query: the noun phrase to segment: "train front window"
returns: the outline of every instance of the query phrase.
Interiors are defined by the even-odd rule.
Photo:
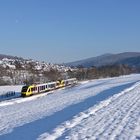
[[[23,87],[21,92],[27,92],[28,88],[28,86],[25,86]]]

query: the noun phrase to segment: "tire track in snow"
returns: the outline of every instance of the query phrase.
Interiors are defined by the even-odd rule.
[[[104,112],[106,112],[107,113],[102,113],[102,111],[100,110],[95,117],[90,118],[87,123],[87,121],[84,123],[83,121],[83,125],[79,126],[81,127],[76,129],[80,129],[81,132],[79,133],[84,133],[81,131],[85,131],[87,133],[84,135],[89,134],[91,134],[90,135],[86,137],[94,139],[99,138],[106,139],[110,139],[111,136],[110,136],[115,129],[116,131],[116,127],[121,124],[122,117],[123,119],[131,107],[132,106],[136,103],[134,102],[139,100],[139,97],[137,100],[137,95],[133,96],[135,97],[131,97],[129,95],[127,99],[125,95],[123,98],[123,100],[124,102],[120,104],[122,101],[119,97],[120,103],[117,98],[116,102],[118,102],[114,104],[114,108],[112,105],[112,102],[109,106],[105,107],[108,109],[103,108]],[[91,128],[88,128],[85,130],[86,126],[90,125],[88,124],[91,124]],[[102,116],[103,119],[101,120],[99,120],[99,116]],[[115,110],[115,106],[116,104],[117,108]],[[130,99],[131,98],[131,100],[132,101],[128,102]],[[80,137],[81,140],[83,138],[81,137]],[[113,107],[114,109],[112,112]],[[109,107],[110,105],[112,107]],[[124,127],[121,128],[124,129]],[[89,132],[92,131],[92,133]],[[93,123],[96,122],[98,123]],[[97,121],[96,119],[97,117]],[[115,131],[114,133],[116,133]],[[77,138],[79,139],[79,137]],[[94,126],[96,127],[93,127]],[[114,140],[114,137],[113,138]]]
[[[136,101],[140,98],[137,99],[137,94],[133,96],[132,95],[131,91],[135,89],[140,83],[136,84],[130,88],[129,88],[117,95],[115,95],[109,99],[103,102],[96,107],[95,107],[84,113],[81,113],[72,120],[66,122],[55,129],[52,134],[44,134],[38,139],[43,139],[43,138],[47,140],[56,139],[60,137],[60,139],[85,139],[94,139],[99,138],[99,136],[103,138],[110,138],[110,135],[115,127],[120,123],[121,119],[125,117],[126,116],[121,114],[125,113],[133,106],[134,102],[131,103],[130,98],[131,96],[131,100]],[[126,108],[126,109],[123,113],[123,110],[120,111],[120,108]],[[120,118],[118,122],[118,114]],[[112,118],[110,118],[110,115],[112,115]],[[115,123],[115,125],[111,125],[114,123]],[[88,127],[86,129],[86,126],[90,126]],[[110,109],[110,108],[112,108],[111,112]],[[128,107],[128,108],[125,107],[129,106]],[[72,131],[69,130],[73,129],[72,130]],[[123,100],[123,105],[122,103]],[[130,107],[129,105],[130,103]]]
[[[118,134],[119,136],[122,130],[124,130],[125,126],[125,123],[126,125],[129,121],[128,118],[131,114],[130,115],[131,111],[136,110],[134,109],[138,107],[136,103],[137,103],[137,102],[140,98],[140,96],[138,99],[137,96],[132,97],[134,98],[129,97],[131,98],[131,101],[126,100],[122,103],[125,105],[120,104],[119,108],[116,110],[115,108],[114,112],[110,113],[110,114],[112,117],[111,120],[109,119],[109,121],[104,123],[108,125],[105,125],[104,127],[104,131],[100,134],[97,135],[97,137],[102,137],[106,139],[112,139],[112,140],[116,138]],[[108,118],[111,118],[109,116]],[[114,119],[112,119],[112,118],[116,118]]]
[[[125,116],[121,121],[113,133],[112,132],[111,138],[112,140],[116,138],[119,139],[131,139],[132,134],[133,136],[132,132],[134,132],[129,130],[134,130],[138,121],[138,120],[140,113],[138,109],[140,108],[140,97],[139,97],[135,99],[131,107],[128,111]],[[130,122],[132,123],[129,123]]]
[[[78,139],[82,139],[84,135],[90,134],[90,135],[86,137],[89,139],[97,139],[95,138],[104,139],[114,139],[118,137],[118,139],[120,139],[124,138],[124,133],[121,131],[126,130],[126,125],[128,125],[132,130],[132,123],[129,123],[129,120],[133,118],[134,123],[135,121],[133,128],[135,128],[138,117],[140,113],[138,110],[140,106],[140,101],[139,103],[140,98],[139,93],[137,90],[134,94],[130,92],[126,92],[128,93],[120,98],[118,98],[115,102],[114,107],[112,105],[112,103],[107,106],[106,108],[108,108],[107,110],[103,109],[106,113],[100,114],[102,113],[101,111],[97,112],[97,116],[93,118],[89,118],[89,120],[85,122],[80,122],[84,124],[80,125],[82,126],[78,126],[73,130],[72,131],[69,138],[70,140],[70,136],[72,139],[75,138],[74,133],[74,131],[78,133],[77,138]],[[99,121],[98,117],[101,116],[105,119]],[[128,127],[127,129],[127,133],[128,133],[131,135],[133,134],[128,132],[130,131],[131,133],[131,131]],[[125,135],[125,139],[129,139],[129,135]],[[112,108],[115,108],[114,109],[111,113],[110,110]],[[87,127],[90,123],[90,127],[85,128]],[[97,122],[98,120],[99,122],[97,123],[93,123],[96,122]],[[120,102],[118,102],[118,99],[120,100]],[[110,105],[111,107],[110,109],[109,107]],[[116,109],[115,107],[116,104]],[[97,119],[96,121],[96,118],[97,117]],[[119,137],[117,136],[120,135]],[[119,103],[121,102],[121,104]],[[129,119],[128,118],[129,116]],[[81,134],[83,135],[80,135]]]

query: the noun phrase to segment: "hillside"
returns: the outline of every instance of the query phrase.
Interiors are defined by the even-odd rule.
[[[126,75],[128,74],[140,72],[140,53],[123,53],[119,54],[106,54],[101,56],[90,58],[88,59],[75,62],[64,65],[53,64],[44,62],[42,62],[30,59],[26,59],[19,57],[4,55],[0,55],[0,85],[8,85],[27,84],[38,83],[42,83],[50,81],[55,81],[61,79],[71,78],[75,77],[79,80],[94,79],[96,78],[111,77],[122,75]],[[70,66],[76,66],[79,68],[73,67],[73,68]],[[81,66],[85,67],[87,68],[82,68]]]
[[[99,67],[108,65],[123,64],[128,64],[129,66],[138,67],[140,66],[140,53],[138,52],[124,52],[126,53],[112,54],[107,54],[99,56],[86,59],[74,62],[67,63],[66,66],[73,66],[77,67],[78,66],[89,67],[96,66],[94,67]]]
[[[8,55],[0,54],[0,60],[5,59],[3,58],[14,59],[18,59],[16,58],[20,59],[24,59],[23,58],[15,56]]]
[[[68,67],[61,65],[54,64],[43,62],[38,61],[30,59],[25,59],[18,57],[11,56],[5,55],[0,55],[0,85],[11,84],[16,84],[33,83],[38,82],[40,83],[48,81],[52,81],[59,78],[65,78],[67,75],[67,71],[70,70],[72,71],[73,70],[69,67]]]

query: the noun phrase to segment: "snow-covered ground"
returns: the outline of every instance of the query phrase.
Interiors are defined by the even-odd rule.
[[[121,140],[121,139],[130,140],[140,139],[140,75],[136,74],[134,75],[124,76],[113,78],[109,78],[97,80],[83,82],[74,87],[63,89],[56,90],[48,93],[40,94],[26,98],[15,98],[7,100],[0,102],[0,139],[5,140],[32,140],[36,139],[41,140],[56,140],[54,139],[63,140],[65,139],[70,140],[84,140],[91,139],[89,140],[100,139],[112,140],[116,139]],[[21,89],[21,86],[16,87],[0,87],[1,91],[8,91],[13,90],[18,93]]]

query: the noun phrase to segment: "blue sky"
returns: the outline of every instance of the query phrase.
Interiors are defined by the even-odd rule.
[[[25,58],[31,58],[44,61],[56,63],[60,63],[73,61],[96,56],[106,53],[116,53],[130,51],[136,52],[140,52],[140,0],[1,0],[0,3],[0,53],[12,55],[21,56]]]

